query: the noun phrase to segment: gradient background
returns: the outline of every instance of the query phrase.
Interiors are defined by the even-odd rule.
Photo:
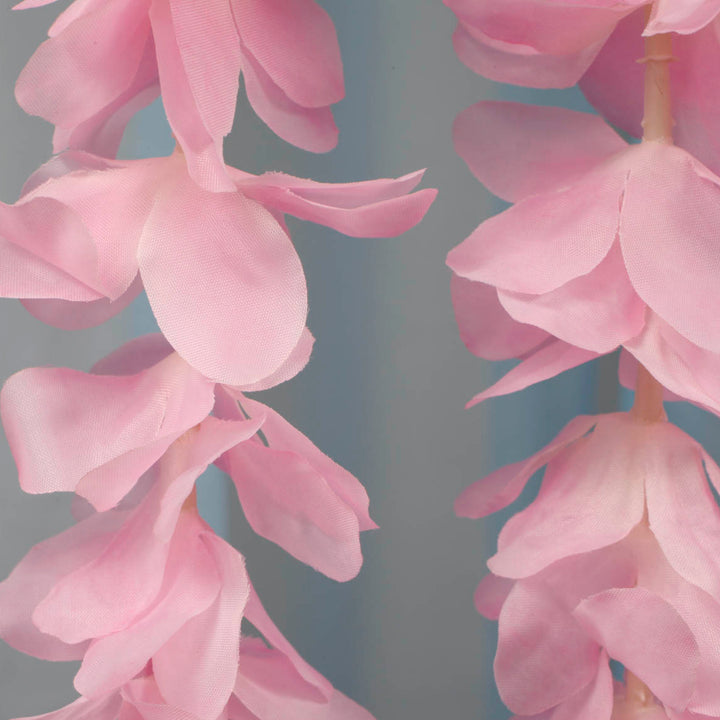
[[[437,0],[370,0],[323,2],[336,22],[345,63],[348,96],[335,110],[342,137],[338,148],[326,156],[311,156],[277,139],[257,120],[241,94],[234,132],[226,142],[226,161],[252,172],[275,169],[328,182],[397,175],[428,166],[425,186],[439,187],[441,195],[421,225],[398,240],[359,240],[289,218],[290,226],[306,270],[310,294],[310,327],[318,339],[312,361],[300,377],[262,396],[337,461],[356,474],[369,490],[372,514],[382,529],[364,535],[365,566],[356,581],[340,585],[309,569],[250,532],[225,478],[217,472],[202,480],[202,504],[207,517],[246,554],[250,573],[267,609],[302,654],[343,691],[370,709],[381,720],[494,719],[508,717],[492,685],[495,626],[476,615],[471,597],[507,512],[483,522],[454,519],[451,503],[463,487],[494,468],[533,453],[577,413],[612,409],[629,398],[618,395],[613,357],[512,397],[498,399],[466,412],[463,403],[507,368],[478,361],[461,344],[454,324],[445,254],[502,205],[478,184],[452,149],[451,128],[455,114],[482,98],[498,97],[587,108],[578,91],[540,92],[497,86],[474,75],[456,59],[451,45],[454,16]],[[12,98],[14,80],[57,13],[56,6],[14,14],[6,4],[0,11],[0,201],[14,202],[27,175],[50,155],[50,126],[21,112]],[[62,365],[83,370],[126,339],[155,328],[150,310],[141,298],[129,310],[100,328],[69,334],[41,325],[12,300],[0,303],[0,378],[32,365]],[[0,576],[4,578],[29,547],[70,524],[67,497],[31,497],[21,494],[5,440],[0,442]],[[0,645],[0,720],[50,711],[73,699],[72,664],[42,663]],[[173,144],[159,103],[137,117],[128,132],[122,153],[134,157],[169,154]],[[671,412],[707,444],[720,435],[718,424],[690,408]]]

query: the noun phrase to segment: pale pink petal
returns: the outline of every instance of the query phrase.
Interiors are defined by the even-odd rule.
[[[669,563],[687,581],[720,599],[720,560],[714,550],[720,541],[720,512],[709,486],[703,463],[702,448],[691,438],[668,422],[654,428],[653,451],[658,459],[653,471],[646,473],[647,505],[650,527]]]
[[[626,413],[599,417],[592,433],[550,459],[539,494],[530,506],[512,517],[504,527],[498,539],[498,552],[487,562],[492,573],[511,578],[528,577],[563,558],[609,546],[625,538],[642,519],[645,509],[644,478],[663,471],[662,458],[658,458],[651,426],[635,422]]]
[[[268,76],[293,102],[305,107],[322,107],[338,102],[344,95],[343,68],[335,29],[329,14],[314,0],[230,0],[242,43]]]
[[[322,477],[331,489],[344,504],[352,509],[358,520],[360,530],[370,530],[378,527],[368,514],[369,499],[365,489],[358,479],[323,453],[302,433],[269,407],[245,397],[242,401],[242,408],[252,417],[266,416],[261,430],[271,449],[283,453],[290,453],[302,459],[309,464],[318,475]]]
[[[514,585],[514,581],[494,575],[490,573],[481,580],[476,588],[473,598],[476,610],[483,616],[490,620],[498,620],[503,605]]]
[[[594,595],[581,602],[573,614],[607,651],[609,655],[620,662],[648,685],[654,694],[663,702],[673,707],[686,708],[694,690],[700,658],[698,645],[691,631],[676,610],[659,596],[641,587],[612,589]]]
[[[131,375],[139,373],[159,363],[174,352],[170,345],[161,333],[152,333],[132,339],[93,365],[91,372],[97,375]]]
[[[47,660],[80,660],[87,647],[87,643],[67,644],[57,638],[42,632],[36,627],[31,618],[34,609],[60,579],[101,555],[110,542],[125,516],[120,513],[111,513],[103,515],[96,514],[66,531],[35,546],[16,567],[7,579],[0,584],[0,637],[11,646],[25,653]]]
[[[569,188],[526,198],[504,212],[485,221],[462,243],[449,253],[447,263],[458,275],[511,291],[533,294],[545,293],[591,271],[606,257],[616,237],[620,218],[620,204],[626,173],[626,158],[624,154],[606,163]]]
[[[257,382],[275,372],[293,352],[305,327],[307,308],[307,289],[300,261],[289,237],[268,212],[259,205],[237,193],[212,193],[200,190],[180,168],[181,158],[174,161],[181,176],[158,197],[145,228],[139,251],[140,270],[148,298],[163,334],[184,359],[207,377],[226,384],[241,385]]]
[[[178,43],[170,2],[166,0],[152,0],[149,13],[155,45],[163,103],[171,128],[186,157],[189,174],[201,187],[214,192],[226,192],[234,190],[223,161],[222,134],[213,135],[204,123],[197,104]],[[227,121],[223,116],[218,123],[223,127]],[[194,67],[194,79],[197,84],[197,67]]]
[[[210,607],[220,592],[221,583],[213,556],[206,548],[198,534],[204,530],[203,522],[188,513],[180,521],[172,543],[161,589],[151,609],[125,630],[101,637],[90,644],[74,683],[78,692],[89,697],[98,697],[120,687],[138,674],[152,657],[189,621]]]
[[[282,139],[305,150],[321,153],[330,151],[338,144],[338,130],[329,107],[304,107],[292,101],[272,80],[251,54],[245,51],[243,55],[243,73],[247,97],[256,114]]]
[[[720,180],[681,149],[658,143],[645,143],[632,151],[633,159],[624,197],[619,234],[627,271],[636,290],[646,303],[675,329],[694,343],[714,352],[720,352],[720,316],[712,311],[720,265],[715,252],[718,224],[720,220]],[[675,288],[675,292],[667,293],[668,286]],[[658,208],[657,212],[648,212],[649,207]]]
[[[657,0],[653,5],[653,10],[644,34],[649,35],[671,32],[685,34],[691,34],[697,32],[715,18],[720,11],[720,0]]]
[[[534,106],[511,102],[483,101],[472,106],[458,115],[453,125],[453,137],[456,151],[468,165],[472,173],[496,195],[508,201],[515,202],[533,194],[543,193],[571,185],[612,155],[625,149],[628,145],[599,117],[562,108]]]
[[[610,669],[607,654],[603,651],[600,656],[597,673],[593,681],[580,691],[563,702],[555,711],[552,716],[552,720],[611,720],[613,709],[613,680]]]
[[[225,455],[225,467],[233,479],[245,515],[252,528],[260,535],[277,544],[302,562],[338,581],[347,581],[356,576],[362,564],[358,519],[354,511],[337,495],[324,477],[302,456],[294,452],[280,450],[254,443],[241,443]]]
[[[157,688],[153,677],[140,677],[123,686],[122,693],[123,699],[128,702],[122,707],[128,716],[121,715],[117,720],[197,720],[197,717],[178,708],[168,705]],[[227,720],[227,713],[223,712],[216,720]]]
[[[590,361],[598,357],[597,353],[575,347],[558,340],[554,340],[541,346],[489,388],[476,395],[467,403],[466,407],[471,407],[490,398],[517,392],[535,384],[556,376],[570,369]]]
[[[103,323],[121,312],[132,303],[135,298],[142,292],[142,283],[138,275],[127,290],[115,300],[103,298],[86,302],[76,302],[58,299],[22,299],[21,303],[29,313],[42,322],[64,330],[76,330],[94,327]]]
[[[640,333],[645,324],[646,306],[636,293],[628,278],[620,247],[616,244],[599,264],[587,274],[574,279],[557,289],[541,295],[530,295],[505,291],[498,291],[499,302],[512,318],[517,321],[541,328],[561,340],[581,348],[602,354],[613,351],[622,343]]]
[[[499,302],[497,290],[491,286],[471,281],[453,274],[451,278],[451,295],[457,323],[462,341],[471,352],[479,357],[489,360],[499,360],[522,357],[534,350],[550,337],[549,333],[539,328],[515,321]]]
[[[238,651],[241,623],[250,592],[250,583],[246,573],[244,559],[238,552],[214,534],[206,533],[202,537],[214,559],[221,577],[220,593],[211,607],[205,612],[190,619],[153,657],[153,671],[160,691],[168,703],[204,719],[215,720],[224,708],[233,690],[238,670]]]
[[[16,86],[16,97],[20,105],[31,115],[38,115],[51,122],[63,127],[75,126],[91,117],[110,103],[132,83],[145,49],[149,28],[147,17],[148,0],[106,0],[63,28],[62,32],[44,42],[37,50],[21,73]],[[98,33],[102,34],[102,41],[98,41]]]
[[[309,361],[315,341],[314,337],[306,327],[302,333],[298,343],[285,362],[273,373],[260,381],[239,387],[225,386],[225,390],[232,396],[241,397],[241,392],[252,392],[265,390],[285,382],[293,378],[306,366]]]
[[[423,177],[421,171],[395,180],[369,181],[371,187],[366,189],[363,182],[331,186],[297,179],[295,188],[292,178],[276,173],[261,176],[255,182],[237,183],[241,192],[274,210],[330,227],[344,234],[355,237],[393,237],[403,233],[421,221],[437,194],[436,190],[426,189],[410,194],[406,193]]]
[[[111,695],[97,699],[79,698],[69,705],[56,711],[36,716],[21,718],[16,720],[117,720],[122,703],[122,696],[118,693],[112,693]]]
[[[573,616],[541,582],[524,580],[516,583],[503,606],[499,620],[498,648],[494,665],[496,682],[503,702],[514,712],[526,715],[539,713],[571,697],[594,679],[597,672],[600,658],[600,648]]]
[[[493,513],[505,507],[517,499],[532,475],[568,446],[586,434],[597,423],[597,416],[578,416],[569,422],[551,442],[537,453],[526,460],[505,466],[467,487],[458,497],[455,502],[455,512],[462,517],[479,518]]]
[[[114,506],[175,439],[205,418],[211,411],[214,401],[213,385],[174,354],[155,366],[136,375],[114,377],[88,374],[66,369],[34,368],[21,371],[7,381],[0,396],[0,408],[7,437],[18,468],[20,484],[26,492],[76,491],[101,510]]]
[[[252,588],[246,607],[245,617],[262,635],[268,644],[285,655],[305,681],[315,686],[326,698],[330,699],[335,691],[327,679],[305,661],[301,657],[271,620],[261,603],[254,588]]]

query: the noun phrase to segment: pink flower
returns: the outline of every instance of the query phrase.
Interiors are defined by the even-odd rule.
[[[241,73],[248,97],[257,114],[282,138],[309,151],[326,152],[337,143],[337,130],[329,107],[344,97],[342,64],[332,19],[314,0],[207,0],[199,5],[175,0],[76,0],[56,21],[49,31],[50,38],[36,51],[19,78],[16,93],[19,104],[30,114],[39,115],[56,125],[54,144],[56,153],[68,147],[114,157],[127,122],[135,112],[154,99],[160,89],[171,128],[188,158],[191,177],[208,190],[234,190],[233,183],[223,163],[222,141],[232,128]],[[37,7],[54,0],[24,0],[17,8]]]
[[[519,496],[533,472],[548,465],[536,500],[509,520],[499,536],[497,553],[487,562],[493,574],[482,580],[475,597],[479,612],[499,620],[499,639],[495,670],[500,695],[514,712],[531,716],[568,702],[567,717],[589,716],[597,720],[609,720],[612,707],[612,684],[606,656],[616,659],[648,685],[659,701],[674,711],[720,716],[720,690],[717,684],[720,660],[720,564],[713,550],[720,540],[720,513],[707,480],[720,489],[720,469],[697,442],[667,422],[645,423],[625,413],[596,417],[578,417],[552,443],[528,460],[501,469],[467,489],[456,501],[458,514],[477,518],[506,506]]]
[[[720,267],[716,236],[720,220],[720,179],[682,149],[654,141],[628,147],[599,117],[563,110],[484,101],[461,113],[455,124],[456,147],[476,176],[498,195],[517,204],[480,225],[472,235],[448,254],[448,264],[460,278],[454,280],[453,294],[461,334],[472,351],[491,359],[519,357],[525,361],[479,399],[517,390],[624,345],[662,384],[677,395],[719,411],[720,320],[712,308],[720,301],[716,280]]]
[[[205,376],[228,384],[243,385],[260,380],[274,372],[287,358],[300,339],[307,315],[307,290],[301,264],[283,222],[283,213],[322,223],[350,235],[374,237],[400,234],[420,221],[436,195],[432,189],[408,195],[423,176],[419,172],[394,180],[328,185],[271,172],[259,177],[231,169],[234,192],[212,193],[200,189],[188,176],[181,152],[165,158],[125,162],[108,160],[81,153],[67,153],[51,161],[30,179],[26,193],[13,208],[0,207],[0,217],[8,216],[3,263],[13,263],[0,295],[28,298],[47,298],[52,295],[46,275],[55,280],[55,300],[25,300],[26,307],[41,319],[68,329],[96,324],[120,310],[144,287],[161,330],[181,356]],[[19,215],[24,222],[45,231],[40,241],[15,219]]]
[[[359,532],[377,527],[368,514],[368,496],[359,481],[329,458],[271,408],[245,396],[242,391],[265,389],[294,375],[307,363],[314,339],[307,331],[287,363],[272,378],[244,388],[223,386],[207,380],[185,363],[158,333],[133,340],[96,365],[91,374],[60,368],[33,368],[20,371],[7,381],[0,396],[0,405],[5,431],[18,468],[21,487],[31,493],[74,491],[101,511],[111,510],[178,439],[214,411],[217,418],[253,430],[227,450],[218,464],[232,477],[248,521],[258,533],[283,547],[292,555],[337,580],[349,580],[357,574],[362,564]],[[254,433],[261,427],[264,441]]]
[[[716,130],[720,123],[720,106],[715,74],[706,72],[720,57],[720,44],[718,37],[720,2],[713,0],[676,1],[622,0],[615,2],[536,0],[444,0],[459,18],[454,38],[455,48],[461,60],[473,70],[494,80],[534,87],[570,87],[578,82],[591,103],[613,123],[637,137],[642,135],[643,69],[636,61],[644,56],[643,36],[673,31],[673,53],[678,59],[671,66],[671,82],[677,142],[698,157],[716,172],[720,172],[720,146]],[[646,14],[649,4],[653,7],[649,21]]]

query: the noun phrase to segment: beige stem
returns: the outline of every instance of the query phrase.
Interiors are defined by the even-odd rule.
[[[635,707],[641,707],[654,705],[654,700],[653,695],[645,683],[627,669],[625,671],[626,697],[626,702]]]

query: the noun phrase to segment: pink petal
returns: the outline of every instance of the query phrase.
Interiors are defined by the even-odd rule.
[[[19,104],[31,115],[38,115],[51,122],[63,127],[75,126],[92,116],[110,103],[132,83],[144,51],[149,30],[147,18],[147,0],[110,0],[96,6],[40,46],[21,73],[16,86],[16,97]],[[97,41],[99,33],[103,41]]]
[[[713,549],[720,540],[720,511],[711,492],[703,464],[702,448],[691,438],[671,424],[664,423],[654,427],[654,451],[657,461],[653,471],[646,474],[647,504],[650,527],[672,567],[686,580],[716,598],[720,598],[720,561]]]
[[[646,306],[638,296],[628,278],[620,249],[616,243],[598,266],[585,275],[576,278],[557,289],[541,295],[530,295],[505,291],[498,291],[499,301],[513,319],[541,328],[559,339],[581,348],[603,354],[612,351],[626,340],[635,337],[645,325]]]
[[[613,712],[613,680],[610,670],[607,654],[603,651],[600,656],[597,673],[593,681],[584,688],[561,704],[552,715],[552,720],[610,720]],[[652,720],[649,716],[646,720]]]
[[[720,11],[720,0],[683,0],[679,2],[675,0],[658,0],[653,6],[653,11],[644,33],[646,35],[651,35],[670,32],[685,34],[692,34],[701,29],[715,18]]]
[[[620,203],[626,172],[624,168],[626,159],[624,154],[588,174],[569,188],[526,198],[504,212],[484,222],[462,243],[449,253],[447,263],[458,275],[503,289],[522,293],[539,294],[553,290],[576,278],[589,272],[605,258],[614,242],[618,230]]]
[[[514,585],[514,581],[494,575],[490,573],[483,578],[479,583],[474,593],[474,602],[476,610],[483,616],[490,620],[498,620],[503,605]]]
[[[222,134],[214,135],[205,125],[197,104],[179,45],[170,2],[163,0],[152,0],[149,15],[156,47],[157,62],[164,107],[171,127],[186,156],[189,175],[203,188],[213,192],[228,192],[234,189],[228,177],[223,160]],[[219,103],[221,118],[213,118],[213,127],[224,127],[227,123],[227,100]],[[199,69],[188,55],[188,61],[193,71],[193,84],[197,87]],[[223,54],[227,52],[227,37],[223,37],[225,44],[221,44]],[[188,41],[185,28],[182,33],[184,44]],[[221,85],[228,77],[223,71]],[[208,81],[212,77],[213,73],[208,73]],[[186,46],[186,55],[191,51]],[[203,91],[198,91],[207,99]]]
[[[7,579],[0,584],[0,637],[16,649],[42,659],[53,660],[80,660],[86,649],[86,644],[67,644],[56,638],[40,631],[33,623],[31,617],[34,609],[62,577],[73,572],[102,554],[111,541],[114,533],[124,518],[123,514],[116,513],[104,515],[95,515],[64,532],[35,546],[16,567]]]
[[[526,716],[539,713],[569,698],[593,680],[598,670],[600,649],[566,608],[540,582],[526,581],[517,582],[503,606],[499,621],[498,648],[494,664],[496,681],[501,698],[512,711]]]
[[[501,468],[466,488],[455,501],[455,513],[462,517],[479,518],[493,513],[505,507],[517,499],[532,475],[556,456],[561,451],[584,435],[594,426],[598,419],[596,416],[579,416],[570,421],[556,437],[546,446],[528,459]]]
[[[208,552],[198,534],[203,528],[201,522],[185,514],[179,525],[169,554],[162,587],[152,608],[126,629],[94,640],[85,654],[82,665],[75,679],[75,688],[82,694],[89,697],[98,697],[120,687],[138,674],[152,657],[189,621],[208,609],[218,595],[221,585],[212,554]]]
[[[106,298],[84,302],[78,302],[56,299],[24,299],[20,302],[32,316],[49,325],[65,330],[76,330],[94,327],[103,323],[121,312],[132,303],[143,290],[139,274],[128,289],[114,301]]]
[[[122,715],[117,720],[197,720],[196,716],[175,707],[168,705],[160,693],[152,677],[143,677],[132,681],[123,687],[122,694],[127,703],[122,709],[128,713],[126,717]],[[223,712],[217,720],[227,720],[227,713]]]
[[[210,412],[214,402],[213,385],[175,355],[138,374],[120,377],[92,375],[66,369],[36,368],[21,371],[7,381],[0,396],[0,407],[7,436],[18,467],[20,484],[26,492],[37,493],[75,490],[101,511],[113,507],[177,437],[204,419]],[[85,450],[78,455],[79,444]]]
[[[517,392],[535,384],[556,376],[568,370],[583,364],[598,357],[597,353],[575,347],[558,340],[554,340],[541,346],[489,388],[476,395],[467,403],[466,407],[471,407],[490,398]]]
[[[645,507],[644,478],[663,470],[649,426],[634,422],[627,414],[615,414],[599,418],[592,433],[550,460],[538,497],[529,507],[512,517],[504,527],[498,539],[498,552],[487,563],[493,573],[511,578],[528,577],[563,558],[609,546],[626,537],[643,518]]]
[[[242,402],[242,407],[252,417],[265,415],[265,419],[262,428],[263,434],[272,450],[282,453],[289,453],[304,460],[318,475],[322,477],[339,500],[352,510],[357,517],[360,531],[375,529],[377,526],[368,514],[369,500],[365,488],[354,476],[323,453],[302,433],[269,407],[245,397]]]
[[[335,29],[329,14],[313,0],[230,0],[243,45],[272,80],[293,102],[305,107],[323,107],[337,102],[344,97],[343,69]]]
[[[159,690],[168,703],[193,714],[202,719],[215,720],[224,708],[233,690],[238,669],[238,649],[241,623],[250,592],[250,584],[245,569],[244,559],[237,551],[213,534],[206,533],[202,537],[215,561],[222,580],[220,593],[212,606],[205,612],[190,619],[153,657],[153,669]]]
[[[321,153],[329,151],[337,145],[338,129],[333,118],[332,111],[327,107],[304,107],[292,101],[272,80],[251,54],[244,51],[243,73],[248,100],[256,113],[276,134],[286,141],[305,150]]]
[[[697,643],[688,627],[674,608],[657,595],[643,588],[638,587],[606,590],[588,598],[580,603],[573,613],[584,626],[607,650],[610,656],[622,663],[649,686],[653,693],[664,703],[677,708],[686,708],[694,689],[700,657]]]
[[[179,167],[181,159],[175,158],[179,178],[157,200],[145,228],[139,252],[141,274],[147,295],[163,334],[184,359],[208,378],[230,385],[254,383],[274,373],[294,350],[304,329],[307,311],[307,291],[300,261],[288,235],[261,206],[237,193],[211,193],[200,190]]]
[[[244,512],[251,526],[258,534],[279,545],[293,556],[338,581],[347,581],[356,576],[362,564],[358,520],[353,510],[340,499],[322,475],[312,467],[306,459],[296,453],[278,450],[255,443],[243,443],[232,449],[226,456],[226,466],[234,482]]]
[[[356,237],[393,237],[403,233],[421,221],[438,192],[427,188],[412,194],[406,194],[422,177],[421,171],[395,180],[369,181],[370,188],[363,187],[364,183],[351,183],[335,186],[296,180],[297,187],[292,186],[294,178],[285,178],[280,173],[261,176],[256,182],[238,183],[240,191],[272,209],[336,229],[344,234]],[[371,201],[367,196],[375,196]]]
[[[453,126],[453,137],[456,151],[465,161],[474,175],[496,195],[513,203],[528,196],[572,185],[612,155],[625,149],[627,145],[610,127],[597,116],[554,107],[542,107],[509,102],[483,101],[472,106],[458,115]]]
[[[465,279],[453,274],[451,278],[451,291],[456,320],[462,341],[471,352],[479,357],[489,360],[500,360],[520,357],[531,352],[550,337],[548,333],[542,329],[515,321],[507,312],[499,301],[497,291],[494,287]]]
[[[170,345],[161,333],[152,333],[132,339],[93,365],[91,372],[96,375],[130,375],[137,374],[159,363],[174,352]]]
[[[232,396],[242,398],[242,392],[252,392],[265,390],[285,382],[293,378],[306,366],[309,361],[315,341],[314,337],[306,327],[301,334],[299,342],[283,364],[273,373],[260,381],[237,388],[230,386],[225,386],[225,391]]]
[[[720,181],[683,150],[658,143],[646,143],[632,151],[634,157],[626,188],[619,235],[627,271],[637,292],[648,305],[673,327],[691,341],[713,352],[720,352],[720,317],[711,311],[720,265],[715,253],[717,225],[720,221]],[[648,207],[659,208],[660,212],[648,213]],[[674,287],[677,291],[669,295],[668,286]],[[673,178],[672,187],[666,182],[669,177]]]

